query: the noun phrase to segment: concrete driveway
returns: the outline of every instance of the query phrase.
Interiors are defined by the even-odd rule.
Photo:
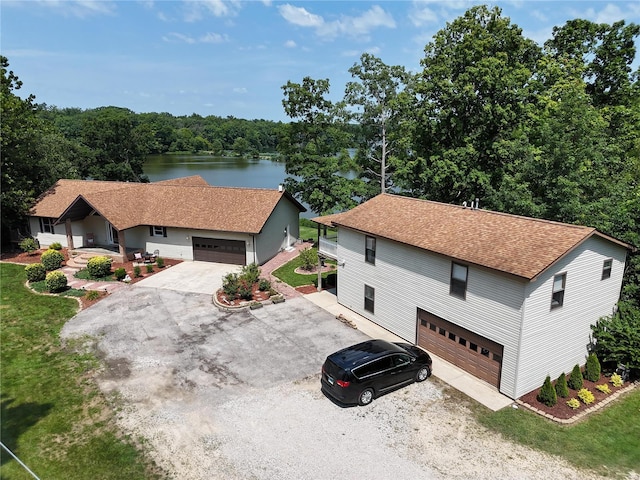
[[[163,270],[137,283],[138,286],[166,289],[184,292],[212,294],[222,286],[222,278],[229,273],[239,273],[242,267],[238,265],[196,261],[186,261]]]

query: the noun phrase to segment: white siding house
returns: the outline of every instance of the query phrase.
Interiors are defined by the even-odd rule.
[[[419,345],[494,385],[506,396],[517,398],[541,386],[546,375],[556,378],[562,372],[570,372],[574,365],[585,363],[592,325],[602,316],[611,314],[619,297],[627,250],[630,246],[588,228],[543,221],[383,194],[345,213],[314,219],[338,229],[337,252],[330,256],[339,259],[337,298],[338,302],[412,343]],[[554,291],[554,283],[560,285],[564,275],[564,291]],[[561,305],[552,305],[552,297],[561,297]]]

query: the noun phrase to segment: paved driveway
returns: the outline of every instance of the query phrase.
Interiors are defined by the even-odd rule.
[[[163,270],[137,283],[140,286],[174,290],[184,292],[212,294],[222,286],[222,279],[224,275],[234,272],[237,273],[241,271],[241,266],[236,265],[196,261],[186,261]]]

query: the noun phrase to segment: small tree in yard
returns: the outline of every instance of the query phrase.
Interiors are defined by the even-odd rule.
[[[611,316],[601,318],[596,324],[591,326],[595,345],[595,351],[600,361],[610,363],[614,368],[619,364],[626,364],[631,371],[640,371],[640,309],[626,302],[619,302],[617,312]]]
[[[557,397],[556,392],[550,381],[550,376],[547,376],[544,382],[542,387],[537,396],[537,400],[549,407],[554,406],[557,402]]]
[[[19,246],[21,250],[30,255],[34,253],[37,249],[38,245],[35,239],[31,237],[27,237],[20,241]]]
[[[557,381],[556,382],[555,388],[557,396],[562,398],[566,398],[569,396],[569,392],[565,373],[563,372],[559,377]]]
[[[597,357],[594,353],[590,353],[587,359],[585,370],[585,378],[590,381],[597,382],[600,378],[601,371],[601,367],[599,361]]]
[[[307,248],[300,251],[301,268],[309,271],[314,268],[318,261],[317,254],[317,249]]]
[[[579,365],[575,365],[571,373],[568,382],[568,387],[574,390],[578,390],[582,389],[583,385],[583,377]]]

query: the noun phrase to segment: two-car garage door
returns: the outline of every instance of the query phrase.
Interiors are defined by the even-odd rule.
[[[418,342],[419,346],[494,386],[499,387],[503,352],[503,346],[497,343],[418,308]]]
[[[193,260],[221,263],[244,265],[246,264],[246,247],[244,241],[221,239],[198,237],[192,237],[193,249]]]

